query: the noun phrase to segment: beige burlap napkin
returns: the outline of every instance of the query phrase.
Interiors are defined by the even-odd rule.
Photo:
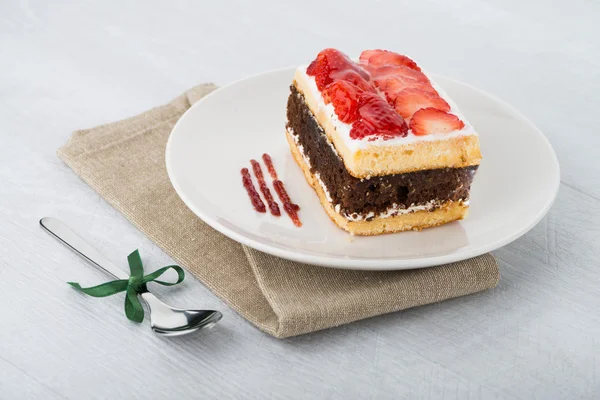
[[[68,143],[58,151],[59,157],[106,200],[175,260],[184,267],[245,318],[262,330],[278,338],[298,335],[382,314],[478,292],[495,286],[499,279],[498,267],[494,257],[488,254],[469,260],[427,269],[386,272],[370,272],[332,269],[301,264],[271,256],[239,244],[212,229],[192,213],[177,196],[167,176],[164,159],[165,146],[171,130],[178,118],[195,102],[216,88],[212,85],[200,85],[190,90],[170,103],[129,119],[74,133]]]

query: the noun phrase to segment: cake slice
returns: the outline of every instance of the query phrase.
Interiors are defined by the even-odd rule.
[[[311,64],[297,69],[288,100],[286,134],[294,158],[317,193],[326,212],[337,225],[353,234],[370,235],[431,227],[464,218],[467,212],[470,186],[481,159],[478,135],[445,92],[411,59],[399,54],[382,50],[365,50],[356,63],[336,49],[324,49]]]

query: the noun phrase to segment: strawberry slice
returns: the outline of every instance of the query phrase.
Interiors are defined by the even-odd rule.
[[[381,91],[396,92],[411,86],[419,81],[414,80],[401,77],[388,76],[390,77],[380,77],[373,79],[372,83],[376,87]]]
[[[405,66],[399,66],[385,65],[387,66],[375,67],[367,66],[366,68],[370,73],[373,78],[381,78],[391,76],[401,76],[406,78],[416,80],[430,85],[430,82],[426,75],[419,71],[414,70],[409,68]]]
[[[347,69],[345,70],[332,72],[330,75],[334,82],[339,81],[346,81],[363,90],[366,91],[375,93],[375,90],[373,86],[359,74],[353,70]]]
[[[436,95],[418,88],[406,88],[397,94],[394,104],[395,110],[404,118],[409,119],[417,111],[423,108],[434,108],[445,112],[450,111],[450,107],[448,103],[438,95]]]
[[[374,136],[377,132],[374,126],[368,122],[363,120],[359,120],[354,123],[350,132],[350,137],[357,140],[365,138],[370,136]]]
[[[388,137],[401,136],[403,137],[407,135],[408,127],[406,123],[392,108],[385,100],[378,95],[372,93],[364,92],[360,95],[358,114],[362,121],[367,122],[374,127],[378,135],[382,135]]]
[[[351,123],[358,118],[359,94],[363,91],[351,83],[339,80],[329,85],[323,92],[323,96],[326,103],[332,103],[336,114],[341,121],[347,123]]]
[[[373,83],[378,89],[384,93],[388,101],[393,104],[399,92],[407,88],[417,88],[432,94],[433,95],[438,96],[438,92],[429,85],[419,81],[400,76],[389,76],[387,77],[374,79]]]
[[[333,72],[340,71],[351,70],[359,74],[363,79],[368,80],[369,78],[369,74],[359,66],[351,60],[343,53],[335,49],[327,49],[323,51],[326,52],[327,62],[331,71]]]
[[[318,88],[321,92],[329,84],[336,80],[333,74],[345,71],[353,71],[359,75],[365,80],[369,80],[369,74],[355,63],[351,61],[348,57],[336,49],[329,48],[321,51],[317,56],[317,58],[310,63],[306,71],[309,76],[314,76]]]
[[[456,116],[434,108],[425,108],[415,112],[410,122],[410,128],[415,135],[420,136],[431,134],[447,133],[464,128],[465,124]]]
[[[379,67],[385,65],[398,65],[405,66],[416,71],[421,71],[417,64],[411,59],[409,57],[385,50],[367,50],[362,52],[359,58],[360,62],[364,64],[367,64],[373,67]]]
[[[408,134],[408,127],[406,123],[383,98],[374,93],[368,92],[363,92],[359,94],[358,120],[354,122],[350,134],[351,139],[361,139],[369,137],[373,137],[388,139],[399,136],[403,137]]]
[[[320,52],[316,59],[311,62],[307,68],[306,74],[310,76],[314,76],[317,87],[321,90],[328,84],[332,82],[329,76],[330,70],[326,60],[326,55],[321,53]]]

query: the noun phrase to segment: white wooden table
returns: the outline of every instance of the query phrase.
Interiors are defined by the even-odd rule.
[[[338,1],[269,2],[133,1],[1,1],[0,7],[0,399],[174,398],[314,399],[481,398],[600,398],[600,5],[597,1],[437,0],[378,3]],[[170,303],[220,309],[225,314],[221,324],[208,335],[176,339],[159,338],[144,325],[131,324],[123,315],[121,295],[100,300],[82,297],[64,283],[72,279],[89,285],[107,279],[50,238],[36,225],[42,215],[62,218],[118,263],[135,247],[158,268],[171,260],[118,214],[56,158],[55,151],[76,130],[127,117],[167,101],[194,84],[208,80],[222,84],[268,69],[304,63],[325,47],[337,47],[355,55],[365,48],[384,47],[412,55],[431,71],[471,83],[513,104],[545,131],[557,153],[562,167],[562,187],[551,213],[527,235],[496,252],[503,279],[495,290],[287,340],[275,340],[252,327],[190,276],[182,287],[156,291]]]

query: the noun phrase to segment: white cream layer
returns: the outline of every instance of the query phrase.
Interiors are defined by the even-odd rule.
[[[401,208],[398,204],[394,204],[385,211],[376,216],[379,218],[387,218],[419,211],[431,210],[437,208],[442,204],[437,200],[432,200],[423,205],[417,205],[413,204],[406,208]],[[376,215],[373,211],[366,214],[353,213],[349,215],[342,212],[340,204],[334,205],[334,210],[343,217],[350,221],[355,222],[374,218]],[[293,139],[304,161],[310,169],[311,167],[310,158],[305,155],[303,146],[299,142],[298,136],[294,134],[293,129],[287,128],[288,132]],[[333,201],[330,192],[321,178],[320,174],[316,173],[315,176],[325,194],[327,199],[331,204]],[[466,205],[468,205],[468,200],[462,202]]]
[[[307,75],[306,70],[307,66],[301,66],[297,69],[296,78],[305,80],[303,87],[308,87],[312,95],[317,102],[318,111],[324,110],[326,115],[331,121],[336,131],[343,140],[346,145],[352,152],[371,147],[402,145],[423,141],[436,141],[448,139],[460,136],[464,136],[477,135],[472,125],[465,119],[463,114],[459,111],[457,106],[434,80],[422,70],[431,82],[432,86],[439,94],[451,107],[450,113],[454,114],[464,122],[466,126],[462,129],[446,133],[433,133],[428,135],[420,136],[414,135],[410,129],[406,137],[399,137],[386,140],[380,138],[370,141],[367,138],[359,140],[353,139],[349,136],[352,125],[340,121],[336,114],[332,104],[326,104],[323,97],[316,84],[314,77]]]
[[[400,208],[399,205],[395,204],[389,208],[384,212],[381,213],[376,217],[381,218],[387,218],[419,211],[431,210],[435,208],[440,206],[440,202],[436,200],[433,200],[423,205],[414,205],[414,204],[407,208]],[[367,219],[373,218],[376,216],[374,212],[370,212],[365,215],[354,213],[350,215],[341,214],[346,218],[351,221],[361,221]]]

